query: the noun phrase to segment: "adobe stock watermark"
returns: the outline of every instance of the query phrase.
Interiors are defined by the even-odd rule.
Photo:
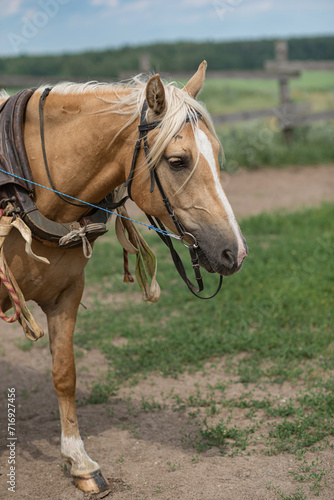
[[[8,388],[8,392],[7,397],[8,401],[7,406],[8,410],[7,433],[7,440],[8,458],[7,462],[8,464],[9,470],[7,474],[7,490],[15,494],[16,490],[16,446],[17,442],[16,431],[16,392],[15,388]]]
[[[37,36],[41,29],[45,28],[51,19],[55,18],[59,12],[62,5],[68,4],[71,0],[38,0],[39,9],[34,10],[32,13],[21,18],[21,27],[19,32],[9,32],[7,36],[12,48],[17,52],[21,50],[31,40],[36,36]]]
[[[227,14],[235,10],[235,8],[242,4],[244,0],[213,0],[213,2],[212,3],[216,13],[220,19],[220,20],[224,20]]]

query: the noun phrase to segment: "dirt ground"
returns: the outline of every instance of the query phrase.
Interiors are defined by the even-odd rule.
[[[289,472],[295,468],[295,458],[288,455],[266,456],[256,451],[249,456],[221,456],[215,448],[198,455],[194,449],[180,440],[189,427],[188,410],[174,412],[169,408],[146,412],[140,410],[142,399],[152,396],[159,400],[161,392],[168,394],[173,387],[177,394],[186,397],[195,390],[196,382],[205,391],[208,383],[212,384],[225,379],[231,381],[231,374],[226,374],[224,358],[213,367],[209,363],[204,373],[187,374],[176,380],[153,375],[130,388],[125,386],[107,405],[78,405],[78,414],[81,432],[88,454],[99,463],[103,472],[110,482],[110,491],[97,497],[118,500],[132,499],[191,500],[264,500],[278,498],[305,498],[296,494],[298,485]],[[0,322],[0,389],[2,394],[0,420],[1,452],[0,459],[0,499],[15,498],[22,500],[78,500],[94,498],[79,491],[74,487],[60,455],[60,427],[56,397],[53,391],[51,375],[51,360],[47,340],[43,339],[26,352],[22,349],[22,333],[20,327]],[[334,201],[334,164],[315,167],[303,168],[292,167],[283,170],[263,169],[252,172],[242,171],[232,176],[223,173],[223,180],[228,197],[238,217],[281,208],[290,211],[303,206],[315,206],[324,201]],[[16,389],[17,432],[16,459],[16,493],[8,492],[6,483],[9,470],[7,440],[7,390],[10,386]],[[99,351],[81,352],[77,360],[78,387],[77,398],[80,403],[89,393],[89,384],[106,370],[107,363]],[[327,476],[327,487],[322,489],[318,497],[306,487],[307,499],[334,499],[334,479],[333,472]],[[298,392],[299,387],[286,383],[266,388],[274,395],[287,399]],[[334,464],[333,448],[328,447],[320,453],[324,466],[329,470]],[[239,382],[228,385],[228,397],[237,397],[245,390]],[[284,497],[267,488],[270,482],[284,491]],[[306,453],[308,461],[320,455]],[[45,322],[37,310],[38,319]]]

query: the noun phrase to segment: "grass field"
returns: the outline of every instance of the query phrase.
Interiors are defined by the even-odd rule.
[[[215,356],[247,351],[249,355],[238,364],[237,370],[242,381],[249,382],[265,377],[277,380],[298,378],[309,369],[316,374],[318,361],[324,367],[333,367],[334,355],[332,331],[333,322],[333,296],[334,272],[333,265],[334,237],[331,225],[334,215],[334,206],[326,205],[319,209],[308,210],[291,215],[262,215],[242,221],[242,231],[246,234],[250,252],[242,271],[236,275],[225,279],[221,295],[210,301],[196,301],[171,268],[170,257],[152,233],[144,234],[158,255],[159,267],[158,276],[162,291],[160,301],[153,305],[140,301],[137,286],[122,283],[122,255],[118,244],[112,236],[100,240],[94,250],[94,257],[87,267],[87,284],[97,290],[94,308],[80,313],[78,333],[75,338],[77,345],[87,348],[98,347],[111,361],[113,379],[119,382],[156,370],[165,375],[175,375],[188,368],[201,368],[205,362]],[[112,346],[115,335],[128,339],[124,347]],[[207,280],[212,288],[216,285],[216,278],[207,274]],[[115,294],[119,297],[117,301],[112,300]],[[175,304],[183,304],[179,309]]]
[[[141,434],[155,421],[166,419],[181,423],[173,428],[174,440],[188,455],[181,462],[176,461],[170,448],[167,464],[168,472],[184,471],[185,462],[190,460],[193,465],[205,462],[210,456],[231,458],[250,456],[255,465],[267,457],[282,459],[289,467],[283,476],[275,473],[274,462],[266,462],[270,475],[261,478],[272,498],[303,500],[318,498],[331,499],[332,467],[332,449],[334,445],[334,343],[333,339],[334,237],[333,226],[334,204],[324,204],[321,208],[304,210],[291,214],[263,214],[243,220],[241,226],[248,243],[250,252],[241,272],[224,280],[222,292],[214,299],[207,302],[200,301],[191,295],[173,268],[170,257],[156,235],[145,230],[144,235],[158,257],[158,280],[162,289],[160,301],[155,304],[143,303],[137,284],[123,284],[122,251],[112,231],[96,242],[93,257],[87,268],[87,310],[80,309],[74,341],[78,365],[89,374],[87,390],[78,394],[78,406],[101,403],[97,412],[104,412],[109,426],[118,427],[129,435],[131,443],[145,440]],[[91,348],[100,350],[108,361],[107,371],[99,372],[99,366],[89,364]],[[115,461],[128,462],[131,452],[127,449]],[[17,346],[25,350],[33,349],[33,344],[26,339]],[[208,290],[216,285],[216,278],[206,275]],[[287,481],[294,482],[293,494],[287,494]]]
[[[241,166],[252,168],[264,165],[279,166],[291,164],[313,164],[334,161],[334,147],[332,139],[334,135],[334,123],[321,121],[309,126],[302,126],[295,129],[292,144],[288,148],[274,118],[235,124],[229,124],[217,127],[218,135],[223,145],[226,157],[225,168],[232,171]],[[278,81],[274,80],[252,80],[228,79],[224,80],[207,80],[200,97],[212,115],[230,113],[237,111],[277,107],[279,103]],[[302,73],[300,78],[290,80],[292,102],[308,105],[310,113],[321,111],[334,110],[334,72],[307,71]]]
[[[278,106],[279,102],[278,82],[275,80],[256,80],[228,79],[224,81],[220,80],[207,80],[203,90],[200,95],[200,99],[205,102],[209,111],[212,115],[247,109],[257,109]],[[306,104],[310,104],[313,112],[324,110],[334,109],[334,72],[306,71],[301,74],[300,78],[290,79],[291,97],[293,102],[301,102]]]
[[[308,449],[320,450],[329,445],[328,438],[334,434],[334,404],[333,391],[334,345],[333,341],[334,307],[333,297],[334,275],[333,259],[334,235],[331,223],[334,217],[334,205],[327,204],[318,209],[310,209],[293,214],[264,214],[242,221],[242,230],[247,237],[250,253],[240,274],[224,279],[223,291],[214,300],[201,302],[193,298],[171,267],[170,258],[153,233],[145,235],[157,254],[159,263],[158,278],[163,292],[158,304],[148,304],[141,301],[137,285],[122,284],[122,254],[113,237],[105,238],[97,243],[94,257],[87,267],[87,284],[96,296],[89,310],[81,310],[75,340],[77,348],[98,348],[110,361],[108,374],[93,383],[90,403],[101,403],[116,395],[121,385],[132,385],[154,373],[175,377],[186,371],[196,372],[225,359],[229,373],[245,386],[244,393],[238,398],[227,398],[224,391],[232,384],[228,379],[208,388],[205,394],[198,389],[186,398],[174,393],[157,398],[150,396],[142,399],[142,410],[154,412],[169,406],[176,411],[188,409],[196,431],[183,437],[183,442],[191,444],[198,453],[213,446],[218,447],[222,454],[250,454],[255,445],[254,436],[262,440],[261,452],[266,454],[293,453],[301,458]],[[265,388],[271,384],[281,384],[287,381],[303,388],[286,402],[271,396]],[[241,408],[248,425],[238,426],[233,419],[234,408]],[[263,388],[263,397],[253,398],[254,387]],[[206,276],[211,288],[216,284],[213,276]],[[227,409],[231,412],[228,418],[221,415]]]
[[[227,170],[232,171],[242,166],[252,169],[262,165],[278,167],[291,164],[307,165],[334,161],[334,122],[321,121],[308,126],[300,126],[295,129],[291,145],[288,147],[275,119],[266,119],[226,125],[217,127],[217,133],[223,145],[226,159],[224,166]],[[219,80],[207,80],[200,97],[206,105],[211,114],[222,114],[242,110],[248,110],[274,107],[278,106],[278,82],[274,80],[242,80],[235,79],[223,81]],[[311,112],[334,110],[334,72],[302,72],[300,79],[291,79],[291,97],[293,102],[309,105]]]
[[[223,146],[225,158],[223,168],[231,173],[241,167],[245,167],[251,170],[263,166],[270,166],[278,168],[288,165],[311,165],[323,163],[330,163],[334,161],[334,122],[318,122],[311,126],[299,126],[294,129],[291,144],[287,146],[285,139],[274,120],[260,120],[234,125],[216,127],[218,136]]]

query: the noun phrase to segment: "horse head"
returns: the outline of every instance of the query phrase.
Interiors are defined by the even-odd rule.
[[[205,60],[183,89],[163,84],[159,75],[154,75],[146,84],[146,98],[147,106],[146,121],[158,125],[146,134],[149,153],[142,153],[139,166],[133,179],[132,196],[137,205],[145,212],[160,219],[170,230],[175,231],[175,226],[163,203],[158,189],[151,189],[148,181],[150,169],[156,169],[164,191],[167,195],[174,210],[186,231],[195,236],[199,247],[200,264],[209,272],[215,272],[225,276],[231,275],[240,269],[248,251],[246,243],[224,191],[220,176],[219,157],[222,149],[207,111],[195,100],[204,83],[206,64]]]

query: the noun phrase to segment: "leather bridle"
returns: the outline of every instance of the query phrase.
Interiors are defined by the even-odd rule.
[[[203,281],[200,270],[198,250],[199,248],[195,236],[187,231],[175,213],[169,200],[164,190],[155,167],[150,164],[150,151],[147,139],[147,133],[159,127],[162,121],[157,121],[148,123],[146,117],[148,105],[145,99],[141,112],[140,121],[138,128],[139,134],[134,151],[129,175],[125,184],[128,190],[128,195],[118,202],[114,203],[108,200],[108,208],[114,209],[123,205],[128,198],[132,199],[131,192],[131,188],[134,177],[136,165],[139,153],[143,144],[145,155],[147,160],[151,178],[150,192],[152,193],[156,184],[161,195],[165,207],[175,226],[179,236],[170,234],[166,229],[161,220],[146,213],[146,215],[151,225],[149,228],[155,229],[159,236],[169,249],[176,269],[190,291],[196,296],[201,299],[209,299],[214,297],[220,291],[224,277],[220,276],[219,284],[217,290],[212,295],[205,297],[198,295],[204,288]],[[53,191],[64,201],[73,205],[78,206],[85,207],[85,205],[76,203],[67,198],[66,195],[60,194],[55,188],[48,165],[45,146],[44,127],[43,104],[51,89],[47,87],[41,95],[39,105],[40,131],[43,156],[46,172]],[[180,240],[185,247],[189,249],[192,265],[197,283],[197,287],[192,283],[187,276],[186,272],[181,259],[173,246],[171,237]],[[188,244],[183,237],[187,237],[192,240],[192,244]],[[192,117],[188,115],[185,122],[192,122]]]
[[[206,298],[197,294],[204,290],[203,280],[200,271],[198,249],[198,244],[195,236],[187,231],[175,213],[171,204],[164,190],[155,167],[150,164],[150,151],[147,139],[147,133],[159,127],[162,121],[157,121],[148,123],[146,118],[148,107],[146,99],[141,110],[140,123],[138,127],[139,135],[134,150],[130,172],[125,185],[128,189],[128,195],[132,200],[131,191],[131,187],[134,176],[136,163],[143,142],[143,147],[150,171],[151,181],[150,193],[152,193],[156,184],[161,195],[165,207],[174,224],[179,235],[177,239],[181,240],[182,244],[189,249],[192,265],[197,283],[197,287],[192,283],[187,276],[186,272],[181,259],[173,246],[172,240],[161,220],[146,213],[146,215],[151,224],[154,229],[160,228],[163,232],[158,231],[156,232],[169,249],[175,266],[179,274],[191,292],[200,299],[206,300],[214,297],[220,291],[222,284],[223,278],[220,274],[219,284],[216,292]],[[192,239],[192,244],[187,244],[184,239],[185,235]],[[192,117],[188,115],[185,122],[192,122]]]

